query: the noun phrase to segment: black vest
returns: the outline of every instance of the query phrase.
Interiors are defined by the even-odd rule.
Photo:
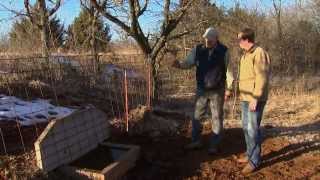
[[[210,58],[209,55],[209,49],[204,46],[206,45],[201,44],[197,45],[196,48],[196,66],[197,66],[196,70],[196,74],[197,86],[198,90],[206,90],[205,79],[209,72],[213,70],[217,70],[222,72],[222,76],[219,80],[219,86],[214,89],[220,88],[224,88],[226,79],[226,73],[225,56],[227,51],[227,47],[222,44],[218,42],[217,46],[216,46],[211,54]]]

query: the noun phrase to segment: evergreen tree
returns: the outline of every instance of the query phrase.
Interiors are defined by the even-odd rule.
[[[90,34],[92,22],[91,23],[91,18],[89,12],[84,9],[82,9],[78,17],[76,17],[73,23],[69,26],[67,31],[66,48],[73,50],[87,51],[90,50]],[[95,37],[97,41],[97,49],[98,51],[102,51],[106,50],[109,41],[111,40],[110,27],[105,23],[104,22],[101,17],[97,17],[96,27],[96,32]]]
[[[15,21],[10,32],[9,33],[9,43],[12,50],[17,51],[28,51],[32,50],[34,52],[37,48],[40,52],[41,45],[40,30],[31,23],[29,19],[23,17],[16,21]],[[55,17],[53,17],[49,22],[49,42],[51,47],[57,48],[63,46],[64,27],[61,23],[59,19]]]

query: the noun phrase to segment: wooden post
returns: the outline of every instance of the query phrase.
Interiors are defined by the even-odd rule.
[[[152,65],[148,64],[148,73],[147,71],[148,75],[147,86],[147,92],[148,90],[147,95],[147,107],[150,111],[151,107],[151,95],[152,97],[151,92],[152,85],[151,82],[151,66]]]
[[[188,56],[187,55],[186,42],[186,36],[183,36],[183,40],[184,52],[184,57]],[[186,32],[186,28],[184,28],[184,32]]]
[[[129,128],[128,127],[128,91],[127,76],[127,72],[128,71],[124,70],[124,87],[125,103],[125,115],[126,125],[126,129],[127,133]]]
[[[5,155],[7,155],[7,151],[5,142],[3,133],[1,128],[0,127],[0,132],[2,141],[2,145],[3,145]]]

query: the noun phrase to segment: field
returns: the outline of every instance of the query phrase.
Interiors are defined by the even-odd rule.
[[[225,104],[226,116],[224,124],[225,130],[219,154],[214,156],[207,155],[206,148],[194,151],[184,151],[183,146],[190,142],[190,117],[192,113],[192,96],[183,97],[179,95],[175,101],[165,102],[159,106],[155,106],[154,110],[148,118],[149,122],[163,122],[168,119],[163,129],[170,125],[174,126],[169,133],[162,131],[155,133],[130,133],[135,128],[129,129],[129,135],[122,132],[119,126],[114,126],[111,142],[126,143],[140,145],[142,149],[141,157],[135,168],[130,171],[124,179],[244,179],[240,172],[243,165],[236,163],[236,157],[242,155],[245,151],[245,145],[239,117],[239,109],[235,108],[235,118],[231,116],[232,99]],[[272,91],[264,115],[262,126],[264,136],[263,149],[263,163],[259,170],[245,178],[252,179],[320,179],[320,136],[319,132],[320,124],[320,79],[316,77],[303,77],[298,79],[288,78],[273,78]],[[43,173],[35,166],[34,153],[30,148],[26,153],[1,156],[1,174],[12,179],[36,178],[61,179],[62,175],[55,171],[48,174]],[[131,122],[138,121],[141,113],[145,113],[143,109],[139,111],[134,109],[129,113]],[[210,135],[210,125],[206,120],[203,135],[205,143]],[[283,81],[287,82],[287,86],[280,86]]]
[[[183,150],[183,146],[190,141],[190,125],[181,130],[180,136],[169,137],[161,137],[156,139],[134,138],[129,138],[124,142],[134,142],[141,145],[144,151],[143,157],[136,169],[133,169],[128,179],[236,179],[241,179],[245,178],[252,179],[320,179],[320,136],[319,132],[320,124],[320,108],[319,79],[315,80],[308,79],[303,85],[300,81],[293,82],[290,91],[280,87],[274,89],[267,105],[263,121],[264,142],[263,143],[263,163],[260,169],[255,173],[247,177],[243,177],[240,172],[244,165],[236,163],[235,157],[242,155],[245,151],[245,146],[244,139],[239,118],[235,119],[226,118],[225,123],[225,128],[224,137],[220,149],[220,154],[216,156],[209,156],[205,148],[201,150],[188,152]],[[204,134],[204,139],[208,140],[210,133],[210,127],[208,122]]]
[[[96,139],[120,144],[131,144],[141,147],[140,158],[125,175],[120,172],[125,169],[114,165],[124,180],[191,179],[303,179],[320,180],[320,0],[272,0],[268,1],[228,0],[162,0],[112,0],[40,0],[8,1],[1,0],[0,5],[0,78],[0,180],[41,179],[70,179],[57,168],[73,161],[96,167],[101,165],[97,158],[105,163],[118,160],[120,150],[112,151],[113,158],[99,158],[100,151],[93,157],[87,153],[97,147]],[[194,112],[196,85],[196,72],[204,75],[204,81],[217,78],[213,67],[219,60],[227,62],[222,66],[234,75],[233,95],[224,105],[224,116],[222,140],[215,155],[208,155],[209,140],[211,135],[210,112],[209,107],[206,116],[201,119],[203,126],[202,139],[205,146],[200,149],[187,151],[184,147],[191,142],[192,121]],[[270,77],[270,91],[261,126],[263,140],[262,149],[262,163],[256,171],[246,177],[240,173],[244,165],[237,162],[238,158],[245,155],[246,147],[240,114],[239,82],[255,82],[243,86],[242,93],[251,94],[250,90],[254,89],[254,95],[259,92],[259,79],[268,73]],[[59,123],[64,128],[47,132],[54,140],[44,138],[45,146],[34,146],[49,128],[56,129]],[[73,117],[78,110],[95,108],[105,112],[98,116],[93,113]],[[194,67],[184,71],[183,60]],[[110,131],[110,137],[101,136]],[[126,159],[124,165],[133,165]],[[208,62],[199,62],[206,59],[204,55],[208,56]],[[72,124],[57,122],[67,120]],[[204,48],[196,48],[202,43]],[[45,167],[49,167],[50,172],[46,172]]]

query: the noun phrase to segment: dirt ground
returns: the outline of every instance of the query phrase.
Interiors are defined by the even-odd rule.
[[[140,143],[143,149],[143,154],[141,159],[138,163],[136,168],[132,169],[128,174],[127,179],[241,179],[245,177],[240,174],[242,166],[235,161],[234,155],[241,155],[245,151],[243,140],[232,141],[225,138],[222,144],[224,148],[219,155],[213,156],[207,155],[206,149],[190,152],[186,152],[181,149],[187,140],[178,138],[163,142],[151,143]],[[319,178],[320,167],[319,146],[313,142],[292,144],[282,138],[273,138],[265,140],[263,147],[264,162],[260,170],[247,177],[250,179],[296,179]],[[226,138],[242,137],[240,129],[231,129],[226,132]],[[149,147],[152,143],[152,148]],[[180,140],[178,143],[176,140]]]
[[[263,161],[261,167],[254,173],[245,177],[239,173],[244,166],[237,163],[235,157],[243,155],[245,151],[245,144],[239,116],[233,119],[228,115],[224,123],[225,128],[219,154],[212,156],[207,154],[207,148],[193,151],[184,151],[183,146],[190,142],[190,118],[188,115],[192,109],[192,105],[182,103],[183,107],[191,107],[189,108],[175,108],[179,113],[160,114],[164,120],[174,119],[176,124],[181,122],[175,134],[165,135],[159,133],[155,135],[135,135],[125,134],[114,131],[111,141],[118,143],[133,144],[141,146],[141,156],[135,167],[129,171],[124,179],[132,180],[157,179],[274,179],[320,179],[320,91],[317,89],[311,91],[292,94],[285,92],[280,92],[272,94],[266,108],[262,125],[262,130],[264,138],[262,147]],[[30,152],[22,155],[6,156],[0,156],[0,163],[1,167],[0,172],[1,176],[5,175],[10,179],[65,179],[62,175],[55,172],[44,174],[37,169],[34,162],[34,154],[31,150]],[[210,123],[205,123],[203,138],[204,142],[208,142],[210,135]]]
[[[229,115],[224,124],[225,128],[223,139],[220,148],[219,154],[212,156],[207,154],[207,148],[193,151],[184,151],[183,146],[190,142],[191,129],[190,125],[181,127],[179,133],[173,136],[155,137],[137,136],[133,137],[123,136],[114,137],[112,141],[140,145],[142,150],[141,157],[136,167],[129,172],[126,179],[235,179],[320,179],[320,95],[319,91],[309,91],[308,93],[290,94],[285,92],[271,95],[270,99],[267,105],[262,125],[262,130],[264,138],[262,149],[263,161],[261,167],[254,173],[248,176],[243,176],[240,172],[244,165],[237,163],[236,156],[244,155],[245,149],[245,143],[240,121],[238,116],[233,120]],[[203,141],[207,143],[210,136],[210,124],[205,122],[205,128],[203,134]],[[186,116],[175,116],[175,120],[185,121]],[[193,109],[185,110],[182,111],[189,111]]]
[[[271,134],[267,131],[274,131],[271,129],[265,129],[265,133],[263,145],[263,162],[260,169],[255,173],[249,176],[244,177],[240,172],[244,165],[237,163],[235,157],[244,154],[245,150],[245,146],[243,134],[241,128],[232,128],[230,127],[225,130],[219,154],[212,156],[207,154],[206,148],[189,152],[183,150],[183,146],[190,141],[189,135],[157,139],[156,141],[142,137],[123,137],[119,139],[114,139],[115,142],[138,144],[142,147],[142,156],[136,167],[129,172],[127,179],[241,179],[246,178],[251,179],[320,179],[320,143],[319,139],[296,143],[289,140],[288,136],[295,136],[294,132],[289,131],[285,136]],[[206,128],[203,138],[206,143],[210,136],[210,128]],[[315,124],[319,130],[320,124],[319,120]]]

